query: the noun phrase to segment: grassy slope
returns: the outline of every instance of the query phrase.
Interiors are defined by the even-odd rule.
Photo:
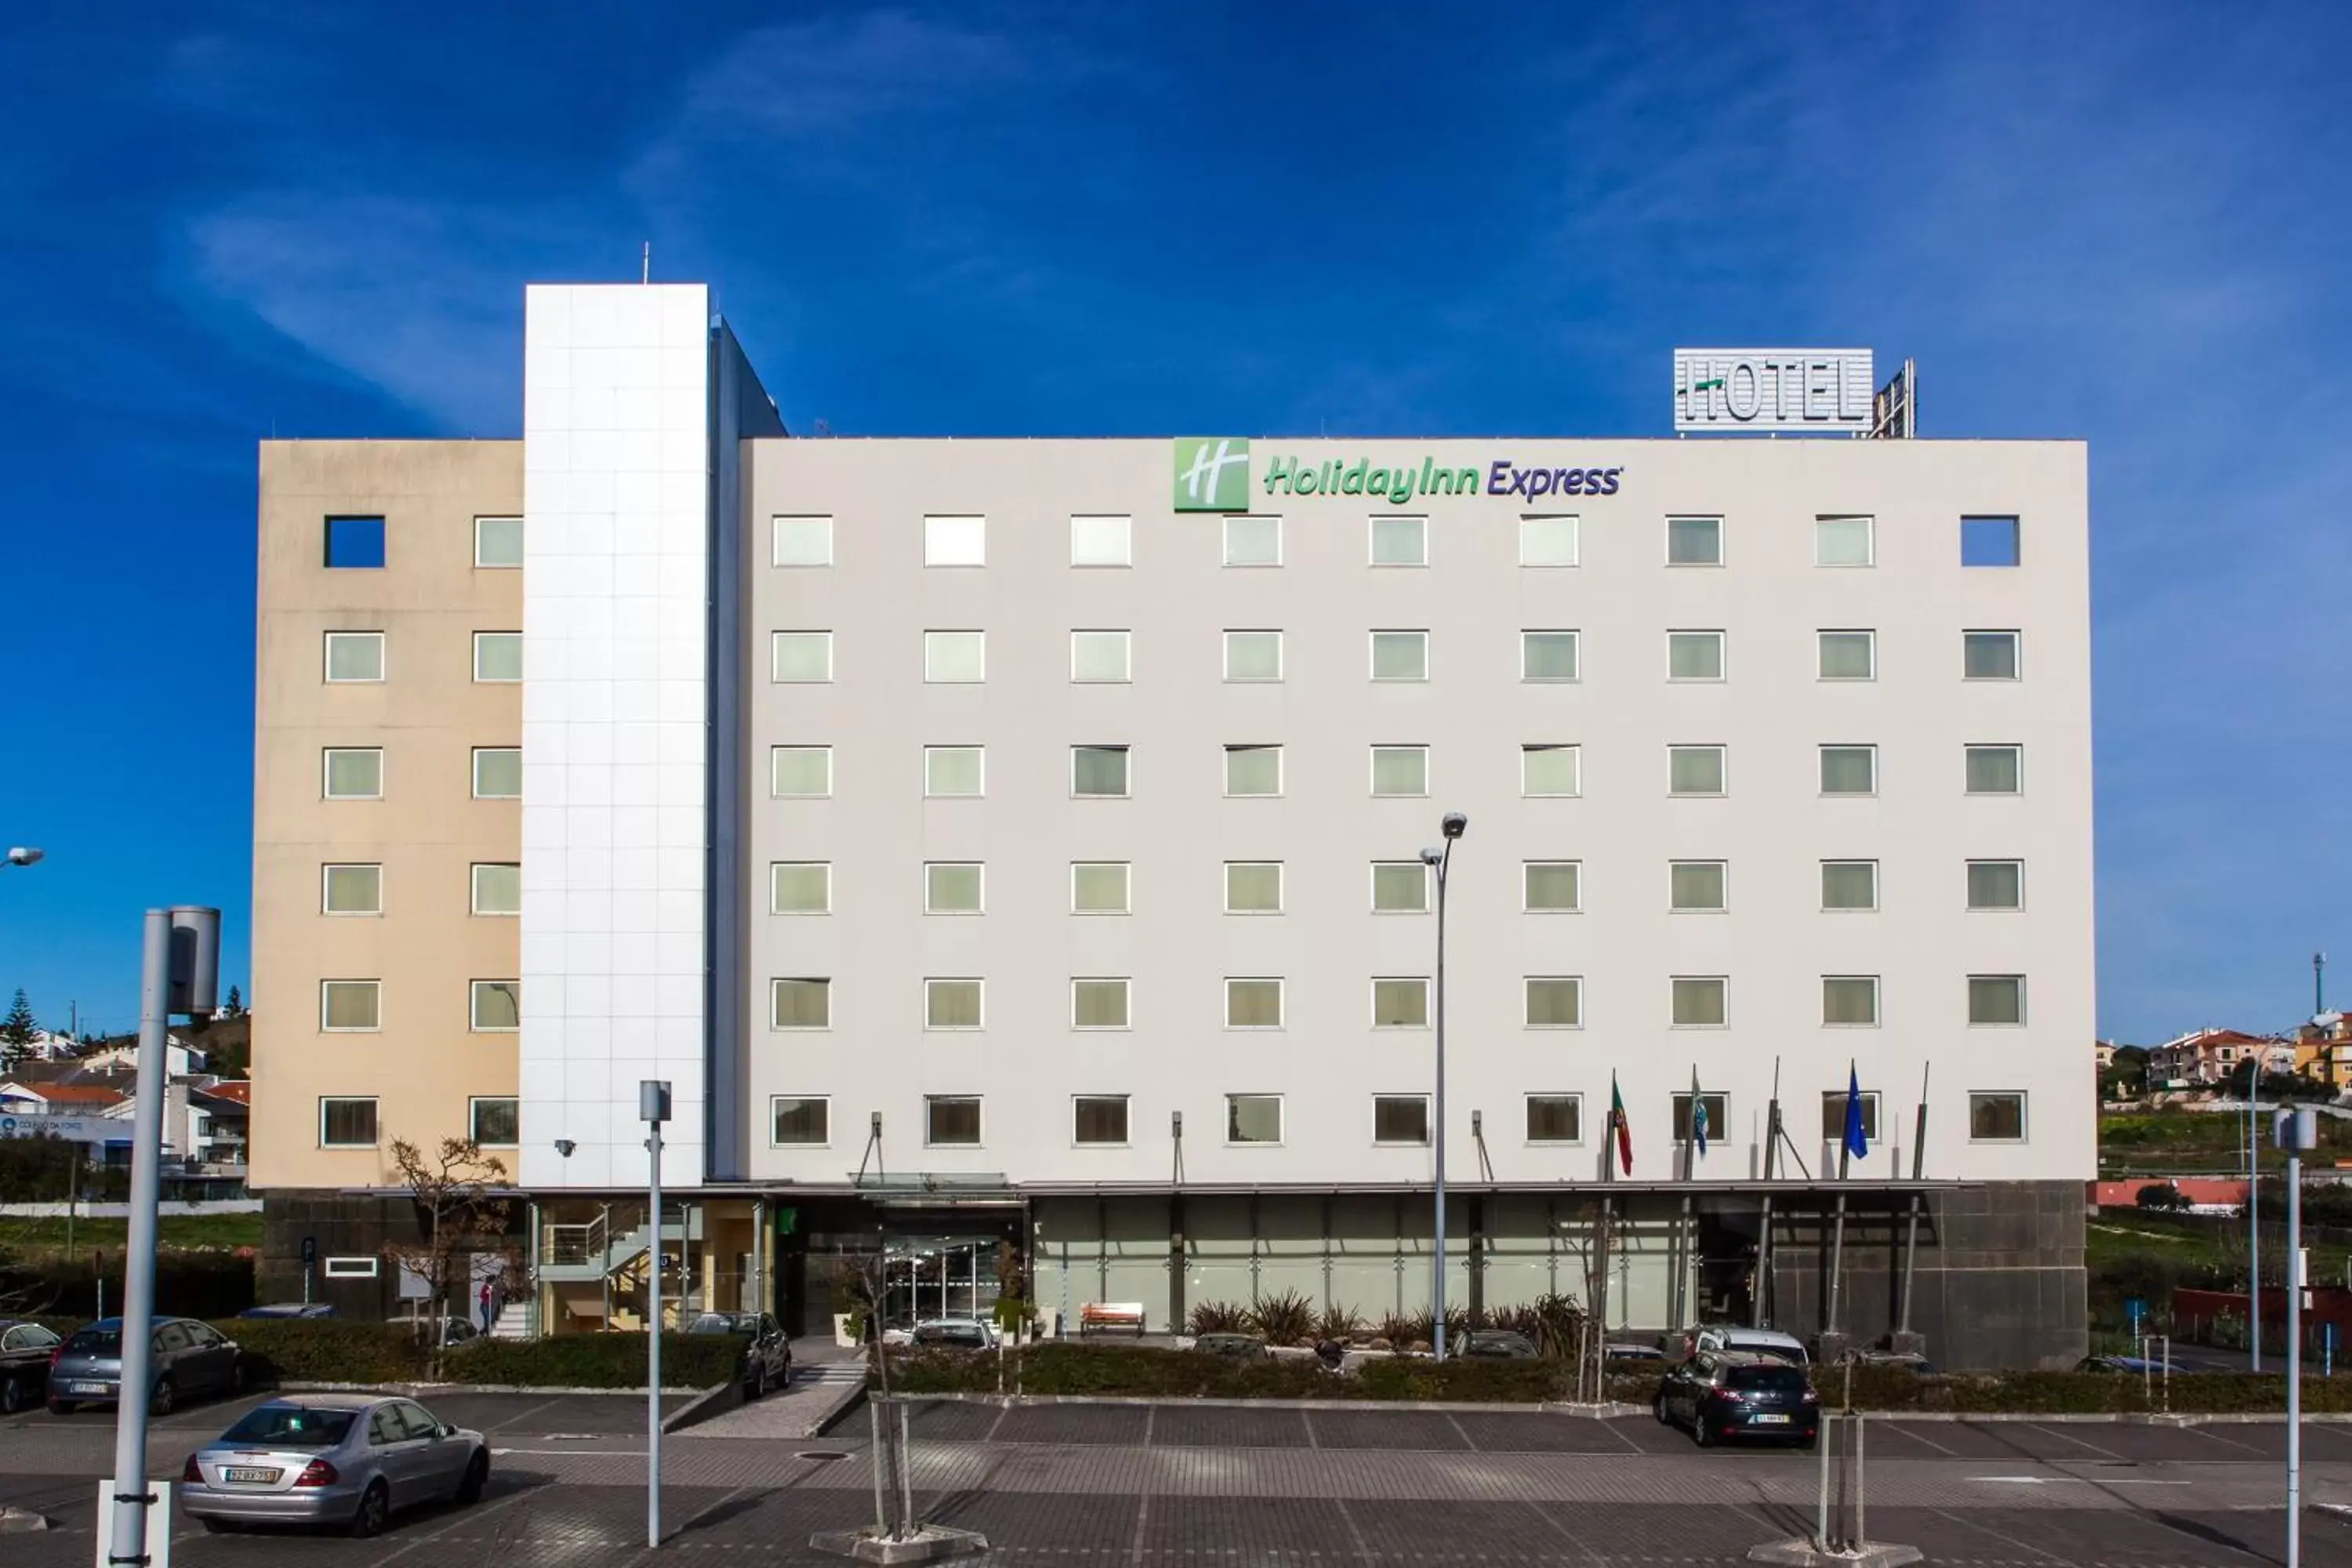
[[[262,1215],[255,1213],[161,1216],[159,1243],[166,1248],[259,1247],[262,1237]],[[26,1253],[63,1250],[68,1231],[66,1219],[32,1219],[0,1215],[0,1251]],[[78,1253],[92,1247],[120,1247],[125,1244],[126,1220],[77,1217],[72,1224],[73,1247]]]

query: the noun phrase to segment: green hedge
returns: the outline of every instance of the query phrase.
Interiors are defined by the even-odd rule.
[[[1284,1399],[1345,1396],[1339,1379],[1323,1373],[1314,1362],[1294,1358],[1246,1359],[1133,1346],[1087,1346],[1046,1344],[1008,1352],[1004,1367],[1005,1386],[1031,1395],[1119,1395],[1177,1398],[1205,1397]],[[998,1357],[992,1352],[926,1350],[890,1357],[893,1390],[910,1394],[993,1393],[998,1389]]]
[[[535,1340],[478,1340],[452,1350],[444,1359],[443,1376],[452,1382],[527,1386],[642,1389],[645,1385],[648,1346],[644,1332],[556,1335]],[[668,1334],[662,1337],[662,1381],[666,1386],[704,1388],[728,1384],[739,1376],[748,1336],[733,1334]]]
[[[227,1249],[170,1249],[158,1252],[155,1283],[157,1310],[176,1315],[210,1319],[230,1316],[256,1303],[253,1260]],[[0,1255],[0,1299],[16,1303],[13,1314],[75,1318],[79,1323],[95,1316],[97,1280],[89,1251],[80,1251],[69,1258],[60,1252],[29,1251]],[[105,1248],[108,1311],[119,1310],[122,1267],[121,1247]]]
[[[213,1326],[245,1348],[254,1375],[270,1381],[375,1383],[407,1383],[426,1375],[427,1350],[406,1325],[352,1321],[335,1319],[235,1319],[216,1320]]]

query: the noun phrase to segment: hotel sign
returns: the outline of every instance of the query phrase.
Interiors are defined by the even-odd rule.
[[[1872,427],[1873,396],[1876,389],[1872,352],[1865,349],[1676,349],[1674,353],[1675,427],[1677,432],[1751,431],[1868,434]]]
[[[1418,461],[1377,462],[1366,456],[1318,458],[1283,453],[1265,454],[1253,479],[1251,443],[1245,437],[1177,437],[1173,448],[1174,511],[1241,511],[1268,498],[1365,497],[1401,506],[1436,497],[1517,497],[1527,502],[1552,496],[1605,496],[1618,494],[1625,466],[1546,464],[1526,467],[1511,454],[1467,464],[1423,455]]]

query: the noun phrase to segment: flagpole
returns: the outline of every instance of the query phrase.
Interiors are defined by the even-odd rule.
[[[1780,1108],[1779,1096],[1780,1060],[1776,1055],[1771,1095],[1768,1103],[1762,1178],[1767,1184],[1761,1198],[1755,1279],[1751,1289],[1751,1327],[1765,1327],[1771,1275],[1773,1198],[1769,1184],[1773,1181],[1780,1133]]]
[[[1850,1131],[1857,1112],[1855,1089],[1858,1079],[1855,1058],[1850,1058],[1849,1087],[1841,1130],[1841,1144],[1838,1174],[1839,1185],[1835,1200],[1829,1297],[1823,1329],[1825,1337],[1838,1332],[1842,1279],[1842,1259],[1848,1202],[1843,1184],[1849,1177],[1853,1142]]]

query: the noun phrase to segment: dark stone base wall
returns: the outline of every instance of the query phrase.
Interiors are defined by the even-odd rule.
[[[341,1318],[380,1321],[400,1311],[396,1266],[383,1254],[387,1243],[415,1244],[420,1237],[415,1207],[409,1199],[354,1196],[330,1191],[273,1190],[263,1192],[263,1244],[256,1261],[257,1301],[264,1304],[303,1300],[302,1240],[314,1237],[320,1261],[310,1279],[310,1300],[333,1305]],[[331,1257],[373,1257],[379,1260],[375,1279],[328,1279],[324,1261]]]
[[[2089,1351],[2084,1193],[2080,1182],[1998,1184],[1932,1194],[1923,1202],[1910,1327],[1926,1336],[1926,1354],[1940,1368],[2070,1368]],[[1877,1344],[1896,1326],[1900,1309],[1898,1291],[1906,1226],[1902,1200],[1855,1198],[1848,1215],[1838,1325],[1858,1344]],[[1777,1326],[1808,1339],[1823,1329],[1832,1243],[1831,1220],[1811,1215],[1776,1215],[1772,1319]]]

